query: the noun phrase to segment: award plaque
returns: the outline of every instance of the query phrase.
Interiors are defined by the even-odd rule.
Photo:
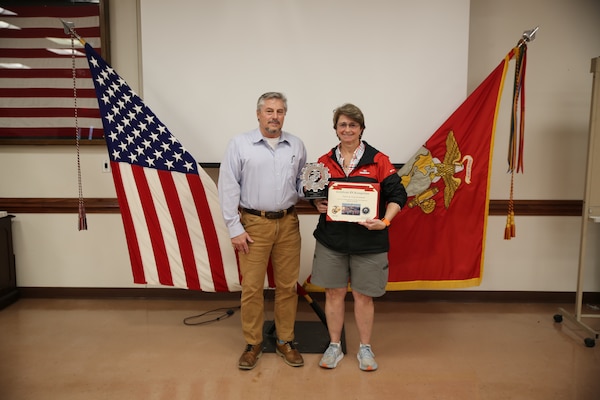
[[[334,182],[329,186],[328,199],[327,220],[332,221],[357,222],[369,219],[374,219],[378,217],[379,188],[379,183],[362,183]]]
[[[328,168],[321,163],[306,163],[302,170],[301,176],[304,194],[306,199],[310,199],[327,198],[327,188],[330,176]]]

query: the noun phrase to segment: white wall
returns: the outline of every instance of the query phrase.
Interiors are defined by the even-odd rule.
[[[332,123],[333,108],[347,102],[357,104],[366,115],[365,139],[379,149],[383,147],[393,163],[406,162],[465,98],[468,60],[469,0],[377,0],[349,2],[345,0],[255,0],[243,2],[236,0],[205,1],[187,0],[142,0],[141,5],[141,39],[144,70],[144,91],[146,103],[199,162],[220,162],[232,132],[244,132],[256,124],[254,104],[261,93],[280,89],[287,95],[289,109],[284,129],[303,137],[309,160],[315,161],[335,139]],[[445,73],[438,74],[441,64]]]
[[[526,97],[527,102],[525,174],[516,176],[515,199],[557,200],[558,199],[583,199],[591,91],[590,60],[600,54],[600,2],[593,0],[471,0],[468,82],[468,92],[474,89],[517,41],[524,30],[540,25],[537,39],[529,45]],[[77,231],[77,214],[17,214],[13,224],[18,286],[28,287],[141,287],[133,285],[120,214],[88,214],[88,231]],[[490,216],[488,222],[483,284],[470,290],[503,291],[575,291],[579,256],[581,217],[516,217],[517,237],[509,241],[503,240],[505,216]],[[0,197],[78,197],[75,147],[63,146],[0,146]],[[110,4],[111,24],[111,63],[136,91],[143,96],[137,41],[137,0],[112,0]],[[496,138],[491,187],[491,199],[508,199],[510,176],[505,173],[511,89],[510,84],[505,90]],[[85,147],[81,149],[84,196],[115,198],[111,175],[101,172],[101,164],[106,155],[104,147]],[[598,224],[590,224],[589,231],[585,291],[600,291],[600,230]],[[317,216],[303,215],[300,220],[303,237],[302,279],[309,274],[313,245],[312,231]]]
[[[526,87],[525,172],[515,177],[514,199],[552,200],[583,199],[584,192],[592,81],[591,59],[600,56],[600,2],[593,0],[507,0],[502,2],[491,0],[472,0],[469,53],[469,93],[483,79],[525,30],[539,26],[536,38],[528,47]],[[574,290],[576,286],[581,228],[581,217],[516,217],[517,237],[509,241],[502,240],[506,217],[489,217],[483,285],[475,289],[492,290]],[[503,96],[502,105],[497,128],[490,193],[491,199],[509,199],[510,175],[506,173],[508,140],[512,94],[512,77],[508,77]],[[600,224],[590,224],[588,230],[584,290],[600,289]],[[513,61],[508,74],[514,74]]]

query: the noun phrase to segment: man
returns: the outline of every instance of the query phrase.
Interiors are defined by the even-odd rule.
[[[232,244],[238,255],[242,279],[241,308],[242,330],[246,345],[238,365],[240,369],[247,370],[254,368],[262,352],[264,316],[264,285],[269,259],[272,265],[275,284],[274,318],[277,335],[276,351],[288,365],[298,367],[304,364],[303,358],[293,344],[298,297],[296,290],[299,274],[301,244],[298,219],[295,206],[301,192],[300,175],[306,161],[306,149],[301,139],[282,130],[287,110],[287,99],[282,93],[268,92],[259,97],[257,107],[258,128],[234,137],[229,143],[220,168],[218,184],[221,207],[230,235]]]

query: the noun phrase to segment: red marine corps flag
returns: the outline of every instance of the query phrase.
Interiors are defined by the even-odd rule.
[[[390,228],[389,274],[387,290],[427,288],[450,288],[478,286],[482,278],[488,209],[492,154],[496,122],[505,76],[510,59],[526,52],[526,41],[521,41],[479,86],[406,163],[398,172],[409,196],[406,206],[396,217]]]

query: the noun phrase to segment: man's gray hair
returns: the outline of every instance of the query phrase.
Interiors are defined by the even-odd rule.
[[[283,101],[285,110],[287,113],[287,99],[285,95],[283,93],[279,92],[269,92],[262,94],[259,98],[257,102],[257,111],[261,111],[260,110],[264,104],[265,101],[271,99],[278,99]]]

